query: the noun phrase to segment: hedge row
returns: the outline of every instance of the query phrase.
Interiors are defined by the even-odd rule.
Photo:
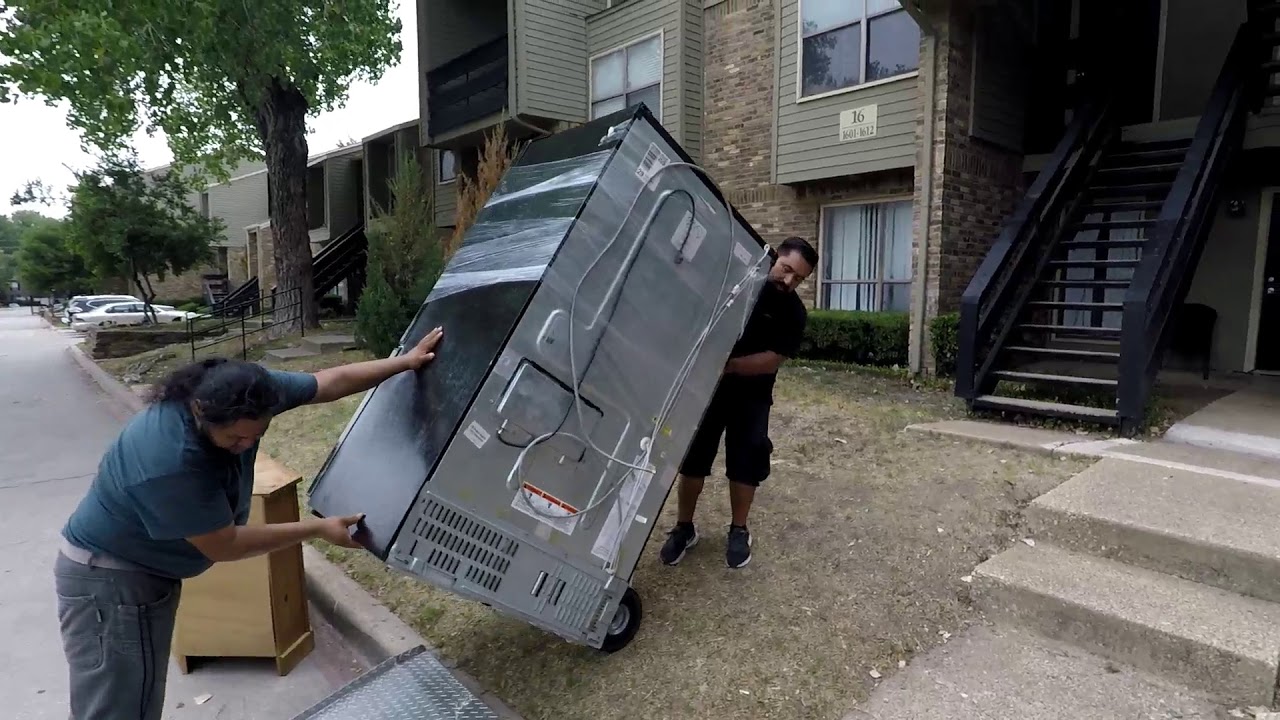
[[[899,366],[907,364],[909,319],[908,313],[823,310],[810,310],[799,356],[807,359],[877,366]]]
[[[810,310],[799,357],[808,359],[887,367],[908,365],[909,314],[902,312],[869,312],[826,310]],[[953,313],[936,317],[931,323],[930,331],[937,375],[954,375],[956,353],[958,344],[958,315]]]

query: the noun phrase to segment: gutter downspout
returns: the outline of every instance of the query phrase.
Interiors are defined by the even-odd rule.
[[[912,296],[911,319],[911,335],[909,339],[909,365],[913,374],[923,373],[925,368],[927,297],[929,276],[928,269],[930,230],[933,205],[933,189],[936,92],[938,84],[937,51],[938,44],[936,27],[924,21],[923,13],[913,13],[921,24],[924,37],[922,65],[929,68],[926,86],[923,90],[923,109],[924,123],[920,163],[921,191],[921,230],[917,247],[917,282],[913,283],[917,289]]]

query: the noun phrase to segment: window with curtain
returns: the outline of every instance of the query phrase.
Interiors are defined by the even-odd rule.
[[[841,90],[913,72],[918,69],[920,32],[914,20],[896,0],[800,0],[801,21],[800,34],[800,98]]]
[[[824,207],[822,211],[821,262],[821,307],[825,309],[872,311],[908,311],[911,285],[913,230],[913,209],[911,200],[893,202]]]
[[[456,179],[456,156],[453,150],[443,150],[439,151],[438,180],[439,184],[445,184],[451,182]]]
[[[591,73],[592,119],[597,118],[632,106],[642,101],[658,119],[661,115],[662,37],[655,35],[591,60]]]

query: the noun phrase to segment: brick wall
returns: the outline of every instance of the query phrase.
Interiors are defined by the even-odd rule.
[[[221,271],[211,265],[195,269],[180,275],[167,275],[164,281],[156,281],[153,277],[152,286],[158,300],[165,300],[184,301],[203,296],[203,290],[202,275],[206,273],[216,273]]]
[[[228,250],[228,277],[231,288],[234,289],[248,280],[249,274],[247,263],[247,251],[245,247],[230,247]]]
[[[938,73],[933,118],[933,172],[929,179],[933,205],[927,221],[928,242],[926,274],[914,273],[913,293],[926,292],[926,322],[937,314],[956,311],[963,292],[1000,231],[1001,225],[1025,190],[1021,168],[1022,156],[970,136],[972,97],[973,9],[968,2],[951,3],[946,15],[936,18],[938,64],[930,68],[922,61],[921,84],[927,89],[931,73]],[[916,162],[916,268],[919,264],[919,246],[925,229],[922,162]],[[931,371],[933,364],[927,331],[923,333],[922,368]],[[917,146],[924,145],[925,119],[922,114],[917,124]]]
[[[273,242],[273,232],[270,225],[263,225],[257,229],[257,250],[256,254],[258,264],[257,275],[259,279],[259,287],[264,293],[269,291],[272,286],[276,284],[276,269]]]
[[[828,203],[912,196],[913,174],[909,169],[859,175],[796,186],[771,184],[775,100],[776,0],[726,0],[705,10],[704,105],[704,164],[727,197],[768,243],[775,244],[791,234],[801,236],[818,245],[820,207]],[[812,306],[815,301],[817,271],[799,290],[801,297]]]

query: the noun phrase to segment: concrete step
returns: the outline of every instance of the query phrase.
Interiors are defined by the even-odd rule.
[[[314,357],[320,354],[320,353],[311,349],[302,347],[290,347],[267,350],[265,354],[267,360],[282,361],[299,358],[310,357]]]
[[[320,354],[338,352],[355,347],[355,339],[353,335],[345,334],[327,334],[304,337],[301,342],[301,346]]]
[[[906,670],[889,669],[869,698],[843,720],[1048,720],[1217,720],[1227,717],[1225,709],[1196,692],[1168,680],[1098,656],[1066,643],[1055,641],[1014,625],[992,626],[972,626],[943,644],[912,658]]]
[[[1033,536],[1062,547],[1134,565],[1280,604],[1280,533],[1275,525],[1280,515],[1280,487],[1240,481],[1210,474],[1118,459],[1105,459],[1032,502],[1027,513]]]
[[[1280,606],[1160,573],[1038,543],[1034,548],[1020,544],[980,565],[974,572],[974,596],[983,611],[1021,621],[1053,639],[1066,641],[1109,658],[1148,670],[1207,693],[1221,702],[1242,706],[1270,706],[1275,698],[1277,672],[1280,668]]]

